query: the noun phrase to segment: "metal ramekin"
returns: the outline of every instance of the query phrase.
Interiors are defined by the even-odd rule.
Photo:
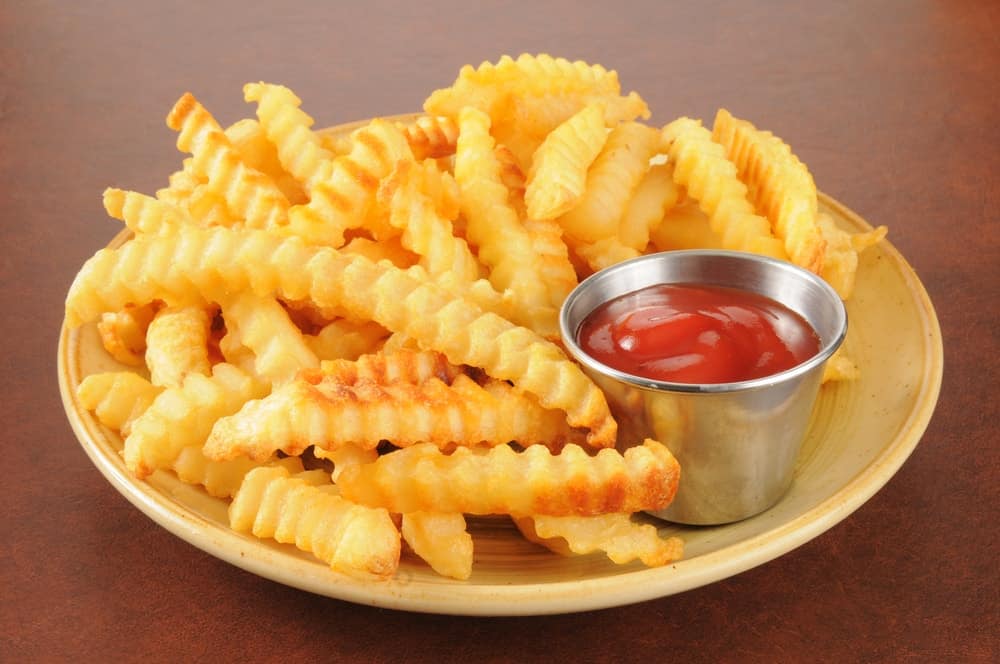
[[[781,498],[792,482],[796,460],[820,386],[824,365],[846,336],[847,314],[840,296],[821,278],[790,263],[748,253],[708,250],[661,252],[626,261],[596,273],[579,284],[563,303],[560,318],[561,332],[566,349],[602,389],[619,424],[619,446],[626,447],[651,437],[665,444],[680,462],[681,478],[675,500],[667,509],[652,514],[675,523],[706,525],[728,523],[746,518],[769,508]],[[737,288],[767,296],[801,315],[820,337],[819,353],[791,369],[766,377],[739,382],[716,384],[685,384],[653,380],[618,371],[590,357],[577,343],[577,331],[586,316],[605,301],[652,285],[685,283]]]

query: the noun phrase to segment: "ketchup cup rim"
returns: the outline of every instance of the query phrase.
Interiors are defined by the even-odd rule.
[[[649,390],[685,393],[729,393],[762,389],[799,378],[823,365],[844,341],[848,328],[847,312],[842,299],[828,283],[817,275],[790,262],[756,254],[726,250],[699,250],[663,251],[626,260],[592,274],[577,285],[565,299],[560,309],[559,322],[563,345],[574,358],[590,370],[638,388]],[[651,379],[615,369],[590,356],[577,342],[577,333],[584,319],[598,307],[616,297],[632,292],[637,289],[612,294],[572,321],[574,304],[588,291],[599,287],[618,273],[640,269],[643,264],[676,260],[694,260],[719,259],[752,262],[790,278],[804,279],[820,289],[836,308],[840,324],[836,333],[829,340],[818,333],[822,345],[817,353],[794,367],[766,376],[740,381],[717,383],[684,383]],[[739,285],[711,282],[715,285],[746,290],[775,299],[772,295]],[[691,283],[695,281],[654,281],[648,285]],[[801,311],[777,300],[809,321],[808,312]]]

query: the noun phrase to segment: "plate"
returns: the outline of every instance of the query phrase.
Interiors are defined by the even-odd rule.
[[[157,472],[145,481],[136,480],[122,463],[122,438],[99,423],[76,399],[76,386],[91,372],[122,369],[104,351],[94,324],[70,330],[63,323],[58,350],[59,383],[66,414],[84,450],[110,483],[147,516],[179,537],[214,556],[263,577],[321,595],[384,608],[457,615],[526,615],[564,613],[618,606],[670,595],[723,579],[774,559],[828,530],[859,507],[892,477],[916,446],[931,417],[939,393],[943,364],[941,335],[933,307],[916,274],[889,242],[883,241],[861,255],[855,292],[847,305],[850,323],[845,351],[858,363],[862,376],[853,382],[824,385],[799,457],[792,487],[776,506],[748,520],[717,527],[682,527],[655,521],[664,535],[677,535],[685,539],[685,558],[673,565],[649,569],[637,563],[617,567],[601,554],[564,558],[523,540],[507,518],[471,518],[469,522],[475,545],[473,574],[466,582],[439,577],[419,559],[404,554],[397,576],[387,582],[367,581],[340,575],[310,555],[287,546],[234,532],[228,528],[227,502],[207,495],[198,487],[184,484],[170,473]],[[821,193],[819,206],[846,229],[856,232],[870,230],[868,223],[844,206]],[[130,235],[123,231],[109,246],[121,245]]]

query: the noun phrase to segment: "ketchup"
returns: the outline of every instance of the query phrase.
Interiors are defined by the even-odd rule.
[[[672,284],[651,286],[619,297],[603,304],[588,315],[579,328],[578,343],[589,355],[608,366],[630,374],[661,381],[680,383],[730,383],[768,376],[796,366],[819,351],[819,337],[802,317],[783,305],[762,295],[737,289],[702,285]]]

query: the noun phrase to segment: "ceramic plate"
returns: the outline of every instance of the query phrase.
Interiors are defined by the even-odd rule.
[[[308,591],[361,604],[425,612],[474,615],[521,615],[562,613],[616,606],[669,595],[717,581],[771,560],[821,534],[857,509],[892,477],[917,444],[933,413],[942,377],[942,346],[938,322],[924,288],[903,257],[886,240],[861,254],[856,290],[848,305],[850,328],[845,350],[862,369],[858,380],[824,386],[799,459],[792,488],[775,507],[753,518],[720,527],[683,527],[657,522],[663,535],[677,535],[685,540],[685,559],[667,567],[648,569],[637,563],[618,567],[601,554],[564,558],[525,541],[507,518],[471,518],[470,527],[476,545],[472,578],[463,582],[439,577],[417,558],[405,554],[395,579],[383,582],[364,581],[337,574],[310,555],[287,546],[232,532],[228,527],[226,501],[209,497],[198,487],[183,484],[170,473],[160,472],[140,482],[127,471],[120,456],[122,438],[102,425],[76,400],[76,387],[85,376],[98,371],[121,369],[104,351],[94,324],[61,332],[58,354],[59,381],[66,413],[84,450],[113,486],[154,521],[200,549],[258,575]],[[819,206],[848,231],[870,230],[870,226],[843,205],[821,194]],[[129,238],[124,232],[110,244],[115,247]]]

